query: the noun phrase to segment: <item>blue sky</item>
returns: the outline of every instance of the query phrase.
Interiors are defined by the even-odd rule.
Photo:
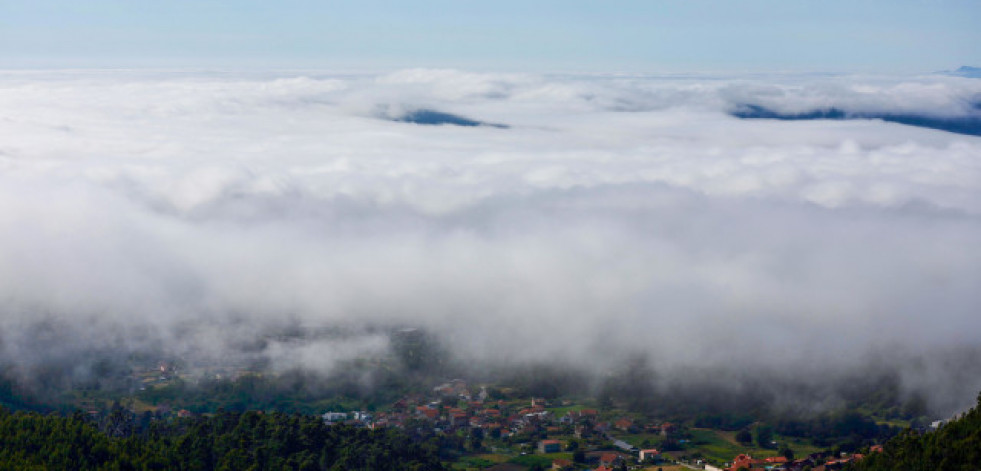
[[[920,72],[981,64],[981,4],[976,0],[619,0],[596,1],[564,0],[475,2],[467,0],[410,2],[386,0],[334,1],[284,0],[162,0],[0,0],[0,67],[147,67],[214,66],[348,68],[449,67],[525,71],[650,72],[796,70],[803,71]]]

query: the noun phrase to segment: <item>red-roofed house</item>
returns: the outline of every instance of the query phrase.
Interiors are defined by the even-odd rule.
[[[622,456],[616,453],[603,453],[600,457],[599,461],[601,466],[615,467],[623,462]]]
[[[755,465],[761,465],[765,463],[765,460],[755,459],[749,455],[741,454],[736,456],[733,460],[732,466],[728,469],[734,471],[741,469],[739,468],[752,469],[760,467]]]
[[[461,412],[455,412],[451,413],[451,422],[453,426],[457,427],[466,426],[468,423],[468,417],[465,412],[459,411]]]
[[[639,454],[639,458],[641,462],[658,460],[660,457],[660,452],[655,449],[646,449],[644,450],[640,450]]]
[[[623,418],[624,419],[617,420],[614,425],[618,429],[623,431],[627,431],[633,426],[633,422],[629,419]]]

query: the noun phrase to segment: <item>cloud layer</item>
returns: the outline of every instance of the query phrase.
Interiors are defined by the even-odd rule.
[[[301,366],[328,375],[337,361],[386,353],[386,343],[373,326],[422,326],[438,334],[459,358],[499,363],[558,359],[600,370],[639,351],[661,372],[697,367],[820,374],[869,362],[876,352],[891,351],[888,363],[921,365],[901,369],[910,389],[941,385],[940,408],[970,404],[981,383],[928,364],[954,350],[976,356],[981,328],[981,138],[874,120],[836,121],[739,120],[729,113],[747,103],[789,114],[836,107],[856,113],[912,113],[943,118],[976,115],[981,81],[956,77],[588,77],[504,75],[413,69],[377,76],[116,72],[4,72],[0,78],[0,288],[3,356],[25,372],[50,358],[95,349],[130,351],[155,345],[178,354],[217,359],[283,329],[347,328],[344,339],[309,344],[271,340],[252,350],[278,368]],[[422,109],[504,126],[429,126],[390,120]]]

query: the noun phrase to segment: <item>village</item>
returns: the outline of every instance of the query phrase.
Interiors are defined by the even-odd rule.
[[[394,428],[420,439],[439,438],[440,458],[458,470],[520,471],[545,469],[562,470],[645,470],[678,471],[694,469],[713,471],[763,470],[784,471],[821,471],[843,469],[849,463],[864,458],[856,449],[832,449],[805,438],[784,436],[750,437],[747,427],[739,432],[703,424],[682,415],[658,419],[588,397],[536,397],[502,384],[472,383],[460,378],[412,389],[390,402],[348,402],[349,408],[336,401],[330,409],[306,409],[321,416],[323,424],[372,429]],[[246,385],[250,381],[265,381],[265,376],[239,365],[186,365],[179,362],[161,361],[132,366],[129,375],[133,394],[119,405],[128,410],[131,423],[212,415],[208,411],[223,404],[235,407],[262,408],[261,404],[247,405],[206,394],[195,401],[182,396],[187,393],[180,384],[204,377],[225,386]],[[100,423],[113,420],[105,396],[97,394],[89,395],[80,392],[76,405]],[[859,450],[868,453],[881,452],[881,444]],[[199,401],[213,401],[210,407]]]
[[[800,458],[789,456],[767,456],[755,458],[748,453],[737,453],[726,461],[711,460],[698,451],[699,438],[713,431],[692,429],[670,422],[644,421],[625,413],[614,411],[603,411],[565,400],[552,403],[543,398],[491,399],[485,386],[475,394],[464,379],[455,379],[434,387],[431,395],[415,394],[400,399],[385,411],[327,411],[321,416],[327,425],[343,424],[371,428],[395,427],[413,433],[432,433],[455,438],[460,445],[453,456],[454,469],[485,469],[493,471],[551,470],[670,470],[701,469],[711,471],[767,470],[778,471],[821,471],[842,469],[851,461],[862,459],[863,455],[842,453],[837,455],[816,451]],[[882,452],[881,445],[875,445],[869,452]]]

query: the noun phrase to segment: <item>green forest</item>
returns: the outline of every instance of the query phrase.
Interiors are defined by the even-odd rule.
[[[0,408],[0,469],[35,470],[262,470],[290,469],[299,470],[443,470],[438,453],[439,445],[436,439],[416,441],[396,430],[372,430],[342,426],[326,427],[319,417],[294,414],[251,412],[222,412],[206,417],[148,422],[142,430],[112,428],[102,430],[80,412],[65,416],[55,414],[43,415],[36,412],[13,412]],[[126,413],[117,407],[113,414]]]
[[[852,465],[850,469],[854,471],[976,471],[981,468],[981,394],[979,394],[977,405],[959,418],[943,425],[939,430],[922,434],[910,428],[885,444],[882,453],[873,453]]]

